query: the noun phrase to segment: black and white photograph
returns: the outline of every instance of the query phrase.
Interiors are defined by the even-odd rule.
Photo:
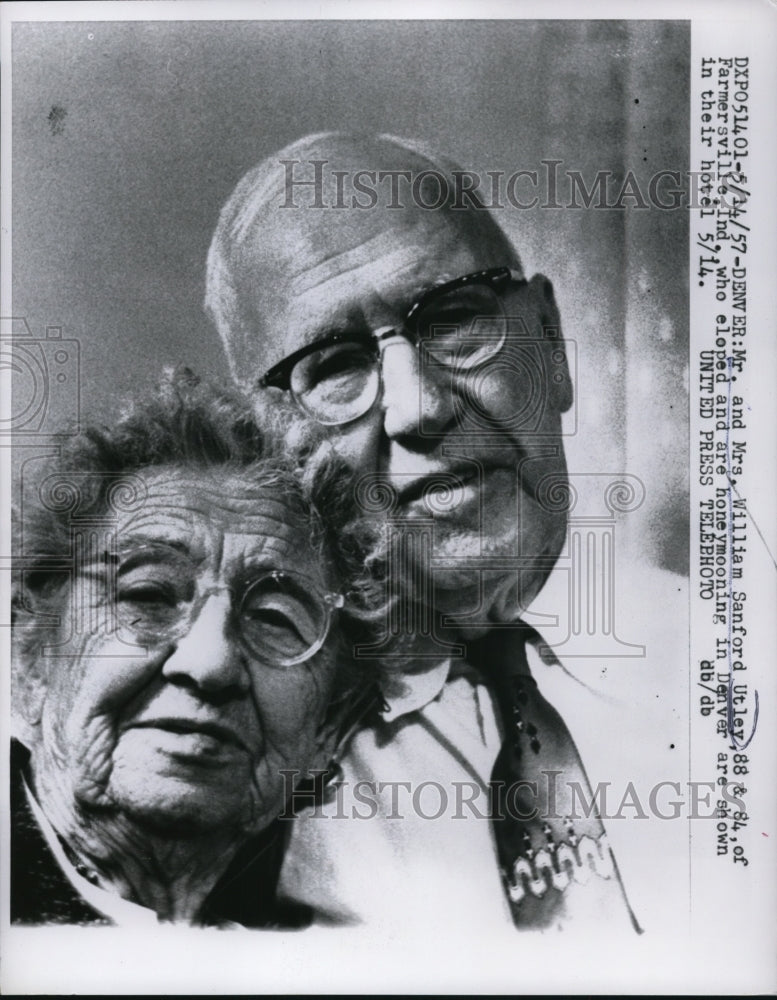
[[[771,993],[777,986],[773,933],[777,912],[777,799],[773,784],[777,581],[775,140],[777,9],[767,0],[700,3],[440,5],[143,3],[8,3],[2,12],[2,585],[3,589],[1,989],[13,993]]]

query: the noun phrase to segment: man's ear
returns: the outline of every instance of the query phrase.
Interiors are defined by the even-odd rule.
[[[541,274],[537,274],[528,282],[528,297],[535,313],[539,318],[538,336],[542,338],[543,356],[548,374],[549,399],[553,408],[560,413],[566,412],[572,405],[574,397],[567,356],[567,351],[561,329],[560,315],[555,299],[552,282]]]

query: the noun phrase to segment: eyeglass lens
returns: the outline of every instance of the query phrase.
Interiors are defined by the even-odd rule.
[[[234,604],[231,620],[245,647],[260,660],[278,665],[288,665],[305,659],[317,650],[326,637],[330,614],[329,607],[310,581],[291,573],[271,572],[253,581]],[[119,628],[129,630],[140,644],[154,644],[183,635],[191,624],[201,603],[196,596],[197,569],[183,565],[183,560],[157,561],[150,564],[140,565],[119,577],[116,593],[117,621]]]
[[[503,347],[507,332],[507,323],[499,296],[488,285],[471,284],[434,297],[428,304],[413,314],[411,328],[419,347],[421,365],[467,371],[493,358]],[[296,364],[291,374],[291,389],[299,404],[316,419],[325,424],[336,424],[355,419],[367,412],[377,399],[380,391],[380,352],[376,344],[355,337],[323,348],[307,355]]]

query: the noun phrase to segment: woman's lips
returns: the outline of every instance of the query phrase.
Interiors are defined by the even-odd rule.
[[[239,734],[231,727],[222,723],[188,718],[159,718],[138,721],[130,728],[137,729],[154,729],[163,734],[162,741],[167,746],[178,748],[182,751],[186,749],[195,754],[201,753],[208,754],[230,752],[237,750],[248,751]]]

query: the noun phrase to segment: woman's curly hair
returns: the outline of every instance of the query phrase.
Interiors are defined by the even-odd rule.
[[[352,471],[340,460],[331,457],[313,472],[304,470],[300,456],[285,451],[260,428],[242,399],[199,380],[189,369],[179,369],[166,375],[155,393],[128,406],[114,427],[90,426],[63,446],[60,454],[40,467],[24,486],[24,504],[14,511],[14,566],[13,609],[15,669],[21,669],[50,636],[73,568],[73,513],[81,523],[105,515],[122,496],[136,497],[142,489],[143,471],[159,467],[223,470],[225,480],[234,473],[256,486],[282,494],[285,510],[297,537],[309,539],[313,559],[322,559],[347,599],[340,615],[339,672],[335,700],[360,684],[371,688],[377,684],[378,666],[375,661],[360,661],[352,653],[357,645],[374,639],[377,625],[384,617],[384,588],[368,567],[368,553],[375,545],[372,528],[358,516]]]

